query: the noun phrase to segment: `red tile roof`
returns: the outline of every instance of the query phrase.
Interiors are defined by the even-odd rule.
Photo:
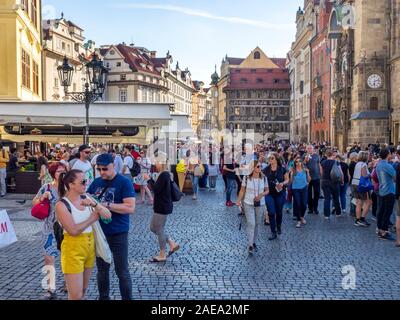
[[[229,85],[224,90],[251,89],[281,89],[290,90],[291,86],[290,85],[289,72],[285,69],[256,69],[255,68],[256,72],[252,71],[252,69],[231,69],[230,74]]]
[[[271,59],[274,63],[280,67],[285,69],[286,67],[286,63],[287,59],[285,58],[271,58]]]
[[[156,66],[152,58],[137,48],[128,46],[122,44],[118,44],[117,48],[121,53],[124,57],[126,62],[134,72],[145,72],[157,75],[161,73],[156,70]],[[140,64],[145,64],[145,67],[144,67]],[[149,66],[153,69],[150,69],[146,66]]]

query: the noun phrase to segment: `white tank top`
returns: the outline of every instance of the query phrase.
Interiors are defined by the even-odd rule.
[[[64,200],[68,202],[71,208],[71,213],[73,220],[75,224],[79,224],[84,222],[88,220],[90,217],[91,213],[90,208],[86,207],[84,211],[79,210],[74,206],[70,200],[65,197]],[[92,226],[89,226],[88,228],[83,231],[83,233],[91,233],[92,231]]]

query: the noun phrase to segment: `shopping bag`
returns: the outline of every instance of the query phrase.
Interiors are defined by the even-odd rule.
[[[106,263],[111,264],[112,258],[112,254],[108,243],[104,233],[99,222],[97,221],[92,225],[94,234],[95,244],[96,256],[103,259]]]
[[[0,249],[8,246],[18,241],[15,233],[15,231],[11,223],[8,215],[6,210],[0,210]]]

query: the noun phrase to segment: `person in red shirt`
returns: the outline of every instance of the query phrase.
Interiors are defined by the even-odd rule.
[[[140,153],[136,151],[136,149],[137,148],[133,147],[131,153],[132,156],[136,161],[139,157],[140,159]]]

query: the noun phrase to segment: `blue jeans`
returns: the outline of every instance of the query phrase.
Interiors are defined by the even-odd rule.
[[[193,188],[193,191],[194,195],[197,195],[199,187],[199,182],[201,177],[196,176],[192,175],[191,176],[190,175],[192,184]]]
[[[305,189],[292,189],[293,195],[293,199],[294,207],[293,212],[298,221],[301,221],[302,218],[304,218],[307,207],[308,197],[308,187],[303,188]]]
[[[341,210],[339,198],[340,187],[339,183],[334,183],[329,180],[322,180],[322,187],[324,195],[324,216],[326,217],[330,217],[331,213],[331,203],[333,200],[334,209],[335,207],[336,214],[341,214]]]
[[[346,182],[344,185],[340,185],[340,201],[342,210],[346,210],[346,204],[347,198],[346,200],[348,185]]]
[[[229,178],[227,180],[227,184],[226,199],[227,203],[229,201],[231,201],[231,197],[234,187],[236,183],[236,179],[234,177],[233,179]]]
[[[128,233],[122,233],[106,237],[112,253],[115,266],[115,270],[119,280],[119,286],[122,300],[132,300],[132,282],[129,270],[128,257]],[[110,281],[109,277],[110,265],[100,258],[96,258],[96,262],[98,271],[97,275],[98,291],[99,289],[100,300],[110,300],[109,291],[110,293]]]
[[[267,208],[270,220],[270,224],[271,232],[275,234],[277,231],[277,229],[281,229],[282,223],[282,217],[283,207],[285,202],[286,196],[286,192],[281,192],[277,195],[273,195],[275,196],[268,195],[265,197],[266,201]]]

